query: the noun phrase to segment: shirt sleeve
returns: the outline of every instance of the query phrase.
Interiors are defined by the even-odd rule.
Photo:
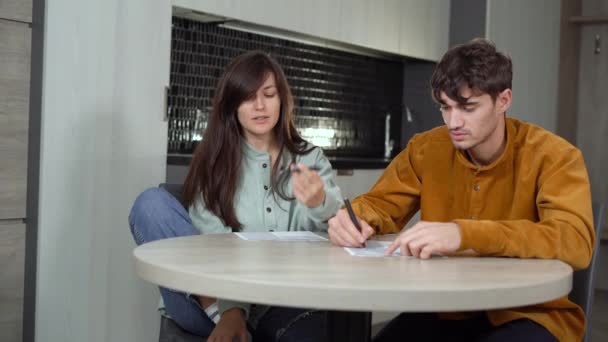
[[[225,225],[220,218],[207,209],[202,198],[201,194],[194,203],[190,206],[189,211],[189,215],[191,220],[194,227],[203,234],[208,234],[231,233],[232,231],[231,227]]]
[[[421,192],[420,166],[419,166],[422,155],[422,148],[416,148],[417,139],[415,135],[410,141],[407,146],[389,165],[370,191],[353,199],[352,206],[357,216],[364,220],[380,234],[393,233],[398,233],[418,210],[420,205],[419,197]]]
[[[325,198],[322,204],[314,208],[306,208],[308,218],[318,227],[327,229],[327,221],[336,214],[342,205],[343,201],[340,189],[336,183],[331,164],[320,148],[315,148],[311,153],[313,156],[312,166],[319,168],[318,174],[322,179],[324,183]]]
[[[531,220],[454,220],[459,224],[462,236],[460,250],[473,249],[482,255],[528,258],[549,258],[562,260],[576,269],[587,268],[592,256],[595,239],[589,180],[582,155],[579,150],[564,152],[562,157],[540,173],[539,177],[536,204],[539,220],[535,222]]]
[[[221,316],[224,312],[234,308],[239,308],[243,310],[245,317],[246,321],[249,317],[250,310],[251,308],[251,304],[247,303],[229,300],[223,299],[218,299],[218,310]]]

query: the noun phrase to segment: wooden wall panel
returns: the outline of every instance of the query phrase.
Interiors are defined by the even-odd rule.
[[[0,161],[0,219],[25,218],[25,206],[27,183],[27,153],[29,102],[30,58],[31,30],[27,24],[3,20],[0,20]]]
[[[32,23],[32,0],[0,0],[0,19],[7,19],[20,21]]]
[[[0,286],[0,341],[7,342],[18,342],[22,341],[23,288],[24,284],[25,227],[25,224],[17,223],[7,224],[0,221],[0,273],[1,277]]]

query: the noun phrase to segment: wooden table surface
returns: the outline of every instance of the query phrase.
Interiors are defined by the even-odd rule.
[[[351,256],[342,249],[325,242],[244,241],[232,234],[194,236],[155,241],[138,247],[133,252],[137,274],[147,281],[166,287],[187,292],[254,303],[335,310],[432,312],[492,309],[521,306],[548,301],[569,294],[572,282],[572,268],[558,260],[474,257],[437,257],[426,261],[408,257],[384,257],[376,258]]]

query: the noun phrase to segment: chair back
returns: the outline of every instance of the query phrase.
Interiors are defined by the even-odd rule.
[[[159,338],[159,342],[204,342],[208,339],[194,335],[180,328],[172,319],[162,316],[161,317]],[[177,199],[184,206],[182,195],[183,186],[180,184],[160,183],[159,187],[164,189]]]
[[[192,334],[186,331],[181,328],[171,319],[161,315],[160,329],[159,336],[159,342],[203,342],[207,341],[207,338],[200,337]]]
[[[182,184],[162,183],[158,185],[160,186],[159,187],[164,189],[172,195],[185,207],[184,202],[182,196],[183,186]]]
[[[588,323],[587,328],[587,333],[589,330],[589,325],[592,308],[595,285],[595,276],[599,253],[600,244],[599,242],[601,233],[600,231],[603,224],[606,207],[604,203],[593,202],[593,215],[596,239],[591,262],[587,268],[583,270],[575,271],[573,277],[573,287],[569,297],[572,301],[581,306],[584,312]],[[585,341],[589,340],[586,334]]]

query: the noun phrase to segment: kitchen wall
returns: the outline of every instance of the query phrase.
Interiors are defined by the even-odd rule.
[[[386,153],[385,140],[389,138],[399,145],[403,81],[403,63],[400,57],[389,55],[375,57],[293,41],[289,37],[282,38],[229,28],[217,23],[210,23],[174,16],[172,22],[171,72],[168,102],[169,132],[168,163],[172,164],[174,159],[179,159],[185,154],[191,154],[193,150],[204,137],[213,98],[218,81],[227,64],[234,58],[249,50],[258,49],[270,54],[282,66],[294,98],[295,125],[304,139],[324,149],[327,156],[383,159]],[[391,133],[386,134],[386,116],[390,115]]]

